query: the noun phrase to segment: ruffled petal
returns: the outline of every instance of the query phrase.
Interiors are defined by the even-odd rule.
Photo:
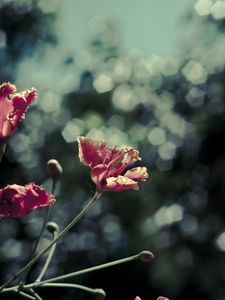
[[[115,148],[109,147],[106,145],[105,141],[101,141],[101,142],[93,140],[93,139],[81,136],[77,138],[78,142],[79,152],[79,156],[80,160],[83,164],[93,168],[96,166],[101,164],[108,165],[108,168],[113,165],[117,163],[119,161],[123,160],[124,155],[123,151],[120,151]]]
[[[96,184],[97,190],[101,192],[106,191],[120,191],[130,189],[138,190],[138,185],[136,181],[144,181],[148,176],[147,169],[144,167],[138,167],[126,172],[125,176],[121,176],[122,173],[129,164],[136,161],[141,160],[138,150],[130,147],[123,150],[118,150],[115,146],[114,148],[108,147],[104,141],[100,142],[94,140],[90,138],[84,137],[78,137],[79,157],[81,162],[91,168],[91,177],[92,181]]]
[[[25,215],[35,209],[39,207],[50,206],[56,201],[53,195],[47,193],[47,192],[44,188],[37,185],[33,183],[30,183],[24,186],[15,184],[9,185],[2,189],[0,189],[0,218],[16,218],[21,217]]]
[[[14,84],[13,86],[10,82],[7,82],[0,85],[0,99],[3,98],[7,97],[8,95],[16,92],[16,88]]]
[[[147,169],[146,167],[137,167],[127,171],[124,175],[124,176],[129,178],[133,180],[140,181],[144,181],[148,178],[148,174]]]
[[[133,162],[138,161],[143,159],[139,156],[139,152],[138,150],[131,147],[128,148],[123,151],[127,154],[126,155],[124,163],[127,165]]]
[[[109,175],[113,177],[119,176],[127,167],[129,164],[139,160],[141,160],[141,158],[139,155],[138,149],[137,151],[136,149],[129,147],[131,148],[127,148],[121,151],[120,152],[120,158],[112,164],[112,162],[109,167],[110,169]]]
[[[96,142],[89,138],[80,136],[80,137],[77,138],[78,144],[79,154],[79,158],[82,163],[92,168],[95,167],[95,166],[103,163],[103,160],[100,154],[99,155],[100,148],[104,148],[104,142]]]
[[[120,191],[133,189],[134,190],[139,190],[138,183],[127,177],[121,176],[117,176],[119,177],[110,177],[106,179],[106,184],[102,186],[102,191],[109,191],[120,192]]]
[[[36,96],[36,90],[32,88],[31,90],[24,91],[19,93],[15,93],[16,87],[8,82],[0,85],[0,138],[7,138],[13,134],[16,129],[17,125],[20,120],[24,119],[25,113],[31,103],[35,100]]]
[[[11,101],[13,106],[13,110],[9,116],[9,119],[12,125],[16,127],[19,121],[20,121],[25,118],[25,113],[31,104],[36,98],[37,94],[36,90],[33,88],[30,90],[25,91],[23,92],[14,94]]]

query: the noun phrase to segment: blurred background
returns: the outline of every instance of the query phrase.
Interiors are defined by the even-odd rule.
[[[173,300],[187,300],[191,298],[203,298],[207,300],[225,300],[225,145],[224,141],[225,127],[225,1],[198,0],[145,1],[61,0],[0,0],[0,82],[10,81],[16,84],[18,91],[35,87],[38,91],[38,99],[27,112],[25,119],[9,142],[1,165],[0,188],[10,183],[24,184],[33,181],[50,189],[50,181],[46,172],[46,161],[52,158],[59,160],[64,170],[56,192],[57,202],[54,207],[51,219],[58,223],[61,229],[67,224],[93,194],[95,188],[89,177],[89,169],[79,163],[76,139],[77,135],[85,135],[100,140],[105,139],[111,145],[122,147],[129,145],[138,148],[143,159],[142,165],[149,167],[150,179],[140,185],[140,191],[127,191],[119,193],[105,193],[101,199],[59,244],[47,276],[55,276],[124,257],[149,249],[155,254],[155,261],[150,264],[134,262],[74,278],[71,282],[105,289],[108,300],[116,299],[131,300],[138,294],[143,300],[154,300],[161,294]],[[0,228],[0,274],[2,283],[27,262],[34,241],[39,232],[44,212],[40,208],[22,219],[2,220]],[[93,299],[91,295],[68,289],[42,289],[39,294],[45,299],[69,300],[74,299],[86,300]],[[35,279],[43,263],[44,257],[33,269],[29,280]],[[52,237],[46,232],[40,247],[44,247]],[[18,299],[13,295],[6,294],[1,299]]]

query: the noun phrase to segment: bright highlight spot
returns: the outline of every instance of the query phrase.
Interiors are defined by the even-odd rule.
[[[197,12],[199,16],[205,16],[210,14],[211,10],[210,10],[213,3],[211,0],[200,0],[195,4],[194,8],[196,12]]]
[[[158,127],[156,128],[155,128],[148,134],[148,138],[149,142],[153,145],[160,145],[164,143],[165,143],[166,139],[165,135],[165,131],[162,129]]]
[[[212,7],[211,10],[212,15],[215,20],[217,20],[225,18],[225,2],[223,1],[216,1]]]
[[[154,216],[154,219],[156,226],[160,227],[166,225],[172,224],[172,223],[181,221],[183,218],[183,210],[181,206],[177,204],[173,204],[170,206],[166,207],[164,206],[157,211]]]
[[[205,82],[207,77],[207,73],[205,69],[201,63],[191,60],[185,65],[182,71],[182,72],[187,79],[188,80],[194,84],[200,84]]]
[[[162,159],[169,160],[174,158],[176,150],[176,146],[175,144],[171,142],[168,142],[166,143],[161,146],[160,146],[159,150],[159,154]]]
[[[62,135],[66,142],[69,143],[74,142],[76,140],[77,136],[81,135],[83,132],[84,127],[83,123],[84,122],[79,119],[74,119],[70,121],[66,124],[66,125],[62,132]]]
[[[222,233],[217,237],[216,242],[215,242],[217,246],[219,249],[219,250],[224,251],[225,251],[225,232]]]
[[[103,74],[105,73],[98,75],[94,81],[94,83],[93,84],[98,93],[104,93],[109,91],[112,90],[113,86],[113,81],[109,74]]]

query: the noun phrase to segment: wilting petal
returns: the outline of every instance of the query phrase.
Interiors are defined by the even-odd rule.
[[[106,183],[105,187],[103,184],[102,189],[102,191],[112,191],[117,192],[130,189],[137,190],[139,189],[138,184],[137,182],[133,181],[133,180],[123,176],[120,176],[116,177],[110,177],[106,179]]]
[[[145,167],[137,167],[127,171],[124,175],[124,176],[129,178],[133,180],[141,181],[145,181],[148,177],[148,175],[147,168]]]
[[[2,189],[0,189],[0,218],[16,218],[21,217],[25,215],[35,209],[39,207],[50,206],[56,201],[53,195],[47,193],[45,189],[33,183],[30,183],[24,186],[15,184],[9,185]]]

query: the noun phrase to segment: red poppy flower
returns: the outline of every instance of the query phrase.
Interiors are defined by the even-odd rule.
[[[53,195],[47,193],[45,189],[33,183],[30,183],[24,186],[14,184],[8,185],[0,190],[0,218],[16,218],[21,217],[25,215],[35,209],[39,207],[50,206],[56,201]]]
[[[170,300],[168,298],[160,296],[160,297],[157,298],[157,300]],[[142,299],[138,296],[136,296],[135,300],[140,300]]]
[[[117,147],[112,148],[108,147],[105,142],[98,142],[86,137],[78,137],[79,155],[80,161],[91,168],[91,178],[96,185],[99,192],[110,191],[117,192],[130,189],[137,190],[139,189],[138,185],[138,181],[145,181],[148,176],[146,167],[137,167],[127,171],[124,175],[120,175],[126,168],[129,164],[136,161],[141,160],[139,153],[136,149],[132,148],[127,148],[121,151],[115,148]]]
[[[8,82],[0,85],[0,138],[7,138],[13,134],[16,129],[18,122],[24,118],[26,110],[35,99],[36,97],[36,89],[27,90],[16,94],[16,87]]]

